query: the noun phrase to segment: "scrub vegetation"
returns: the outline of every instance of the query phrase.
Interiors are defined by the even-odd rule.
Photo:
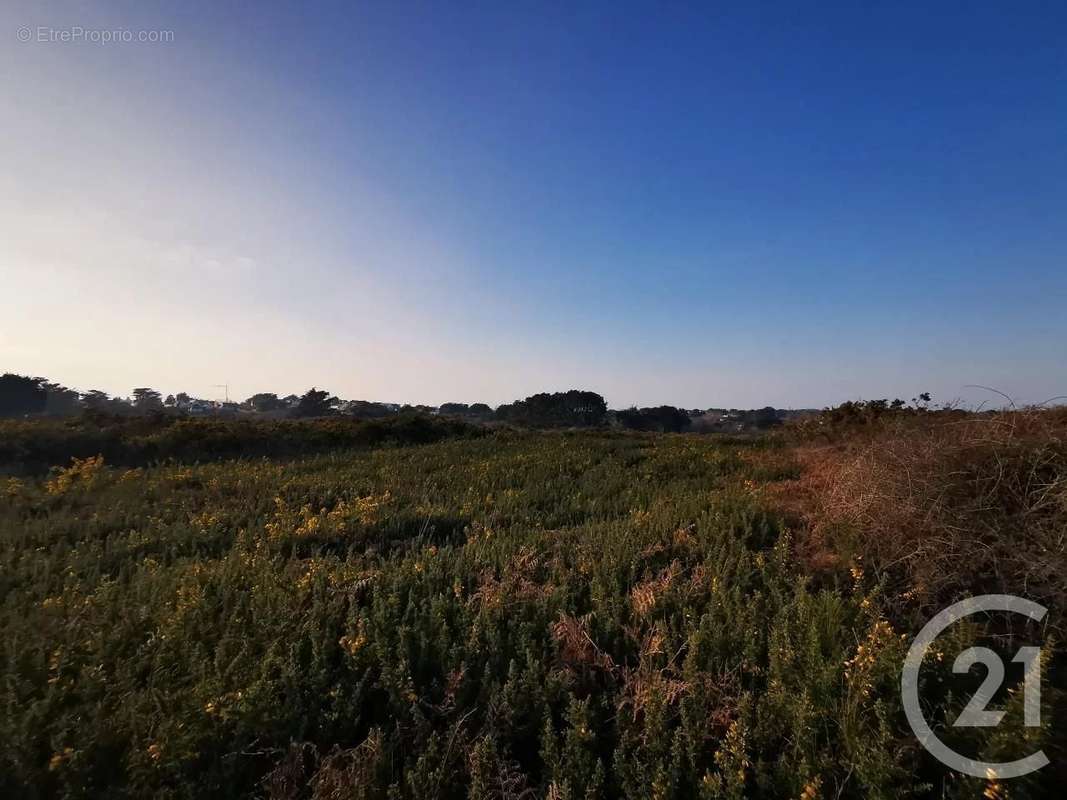
[[[596,431],[472,431],[462,424],[418,422],[419,435],[344,440],[333,421],[291,423],[276,450],[255,436],[240,460],[231,444],[255,429],[239,422],[185,423],[228,444],[214,452],[148,445],[126,435],[93,448],[45,422],[2,423],[7,475],[0,478],[0,794],[9,797],[532,798],[699,798],[1042,797],[1063,784],[1055,766],[1010,783],[955,776],[924,752],[906,725],[900,702],[900,669],[912,635],[944,604],[971,594],[1010,590],[1050,606],[1044,631],[1008,630],[995,619],[954,628],[924,663],[921,693],[934,729],[959,751],[989,760],[1013,759],[1040,747],[1062,765],[1063,682],[1055,669],[1061,651],[1067,508],[1067,420],[1057,411],[981,415],[916,414],[862,421],[830,417],[810,427],[760,437]],[[1022,690],[997,694],[1009,717],[1000,728],[955,729],[949,725],[969,698],[951,669],[955,655],[978,641],[1009,653],[1035,636],[1046,644],[1043,728],[1022,728]]]

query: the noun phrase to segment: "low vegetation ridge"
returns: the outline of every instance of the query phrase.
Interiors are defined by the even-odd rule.
[[[385,419],[363,420],[341,417],[321,420],[231,420],[216,418],[187,418],[158,415],[124,417],[88,414],[69,420],[0,420],[0,474],[41,474],[54,465],[69,464],[71,460],[101,456],[108,465],[134,467],[166,461],[189,463],[241,458],[289,458],[326,452],[391,445],[426,444],[450,438],[482,436],[487,430],[456,419],[410,414]]]

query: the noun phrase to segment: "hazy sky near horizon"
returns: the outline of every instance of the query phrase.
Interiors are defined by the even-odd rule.
[[[138,385],[214,398],[228,382],[232,397],[324,387],[343,397],[402,402],[505,402],[537,391],[585,388],[601,391],[613,407],[668,403],[690,407],[819,406],[852,398],[935,394],[935,400],[997,400],[967,384],[991,385],[1025,403],[1067,394],[1067,10],[1063,3],[855,4],[449,3],[183,3],[4,3],[0,21],[0,368],[125,395]],[[87,31],[171,31],[172,42],[49,42],[79,27]]]

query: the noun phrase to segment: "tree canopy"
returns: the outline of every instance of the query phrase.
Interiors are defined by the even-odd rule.
[[[602,424],[606,418],[607,406],[603,397],[595,392],[572,389],[566,392],[540,393],[498,408],[496,413],[497,419],[534,427],[588,427]]]
[[[658,407],[632,408],[616,412],[616,418],[622,426],[633,430],[669,432],[681,432],[688,429],[692,423],[688,412],[672,406],[663,405]]]
[[[44,379],[17,375],[12,373],[6,373],[0,377],[0,417],[18,417],[43,412],[46,406],[47,398],[47,392],[43,385]]]
[[[286,403],[278,397],[276,393],[262,392],[253,395],[245,401],[245,405],[254,411],[262,413],[274,411],[282,409],[286,407]]]
[[[295,409],[293,409],[292,416],[302,418],[330,416],[335,415],[339,399],[328,392],[313,387],[301,397]]]
[[[448,402],[441,405],[438,410],[440,414],[468,418],[482,418],[487,419],[492,417],[493,411],[491,407],[484,403],[478,403],[470,404],[454,402]]]
[[[160,392],[147,387],[141,387],[133,389],[133,405],[135,409],[141,412],[158,411],[163,409],[163,400]]]

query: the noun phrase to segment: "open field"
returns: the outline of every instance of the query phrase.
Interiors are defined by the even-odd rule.
[[[1040,800],[1067,795],[1067,3],[523,2],[220,0],[0,0],[0,649],[0,800]]]
[[[1032,588],[1051,609],[1049,632],[1062,626],[1065,446],[1062,420],[1039,419],[965,435],[959,426],[891,434],[899,452],[873,434],[818,443],[687,435],[499,431],[471,438],[458,428],[428,444],[366,447],[287,458],[130,466],[87,457],[62,470],[0,478],[0,708],[0,793],[7,796],[362,798],[1041,797],[1063,778],[1052,769],[1006,784],[953,776],[919,747],[900,710],[899,680],[908,641],[938,604],[978,591]],[[1002,728],[943,731],[961,751],[1001,760],[1041,747],[1056,754],[1063,731],[1051,713],[1064,697],[1049,663],[1044,727],[1021,729],[1022,694],[1003,695],[1010,717]],[[954,656],[986,634],[977,624],[946,638],[921,684],[930,720],[953,719],[968,697],[947,691]],[[995,554],[1002,549],[1034,568],[1024,575]],[[922,528],[894,541],[890,527],[903,525]],[[971,546],[986,554],[972,570],[965,562]]]

